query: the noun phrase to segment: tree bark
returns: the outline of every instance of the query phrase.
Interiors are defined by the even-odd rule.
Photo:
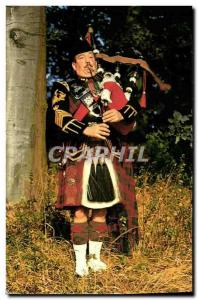
[[[7,7],[7,34],[6,41],[7,57],[6,61],[7,75],[7,94],[6,117],[7,141],[7,153],[6,157],[7,163],[7,198],[9,202],[15,202],[28,197],[35,195],[38,190],[38,184],[43,182],[46,163],[45,144],[45,129],[46,99],[46,91],[45,76],[46,72],[45,65],[46,58],[45,41],[45,8],[37,6],[19,6],[17,7]],[[29,182],[34,184],[29,188]]]

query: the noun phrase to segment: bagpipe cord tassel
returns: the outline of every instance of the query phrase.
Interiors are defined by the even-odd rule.
[[[143,88],[142,95],[140,99],[140,102],[139,103],[142,108],[146,108],[146,104],[147,106],[146,101],[147,103],[146,98],[146,77],[147,75],[145,69],[143,72]]]

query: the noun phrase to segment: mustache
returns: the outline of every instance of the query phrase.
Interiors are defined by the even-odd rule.
[[[94,67],[92,64],[88,63],[85,65],[85,68],[89,68],[93,69]]]

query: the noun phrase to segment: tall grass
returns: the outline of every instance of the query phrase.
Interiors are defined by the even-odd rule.
[[[102,258],[108,265],[108,270],[101,273],[92,273],[84,278],[77,278],[74,274],[74,255],[70,242],[62,237],[54,238],[55,230],[52,225],[52,218],[56,213],[53,208],[56,186],[53,174],[50,174],[47,185],[41,184],[40,197],[26,201],[22,201],[17,204],[8,207],[7,212],[7,293],[12,294],[138,294],[173,293],[192,292],[192,244],[191,231],[192,225],[191,190],[180,186],[172,179],[166,180],[157,180],[153,185],[149,185],[145,175],[144,184],[136,189],[139,214],[139,225],[141,234],[140,241],[131,258],[111,251],[108,243],[103,250]],[[59,218],[65,218],[64,213],[60,213]]]

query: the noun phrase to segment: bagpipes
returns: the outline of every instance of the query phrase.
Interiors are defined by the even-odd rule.
[[[93,28],[89,25],[85,40],[89,43],[92,48],[97,60],[101,59],[104,61],[115,64],[115,73],[105,72],[98,60],[98,67],[96,76],[100,84],[100,102],[105,110],[108,109],[113,109],[120,110],[130,101],[135,109],[136,110],[134,98],[134,94],[137,89],[137,83],[139,75],[142,71],[142,94],[139,98],[138,106],[141,108],[146,108],[146,80],[147,72],[150,73],[158,84],[161,90],[170,90],[171,86],[168,84],[161,81],[157,76],[149,67],[147,63],[142,58],[136,59],[118,55],[111,57],[98,51],[95,46],[93,36]],[[100,104],[94,101],[94,100],[90,93],[89,89],[85,89],[79,86],[74,79],[74,84],[70,84],[70,91],[72,95],[72,85],[74,88],[74,98],[79,98],[81,102],[79,109],[75,112],[74,116],[78,121],[82,121],[89,111],[93,116],[99,110]],[[125,124],[125,122],[114,123],[110,124],[119,132],[123,135],[127,135],[135,126],[135,121],[130,124]],[[127,81],[123,87],[121,80],[120,67],[121,64],[132,65],[134,68],[133,72],[130,72],[127,77]]]
[[[101,100],[108,103],[109,108],[113,108],[120,109],[116,107],[119,105],[115,102],[114,103],[114,98],[115,90],[117,91],[116,85],[120,83],[120,78],[121,76],[119,68],[120,64],[124,64],[136,66],[135,67],[134,71],[129,74],[127,83],[124,88],[124,91],[127,101],[123,101],[125,102],[129,101],[133,97],[134,92],[137,88],[137,81],[139,73],[143,70],[142,81],[142,95],[140,96],[139,103],[142,108],[146,108],[146,80],[147,74],[150,74],[158,85],[161,91],[168,91],[171,89],[171,85],[162,81],[151,69],[148,64],[144,59],[143,61],[143,56],[140,54],[138,59],[122,56],[118,54],[114,56],[110,56],[104,53],[100,53],[96,48],[94,41],[93,32],[93,28],[89,23],[87,33],[85,36],[85,38],[92,47],[96,57],[98,59],[115,64],[115,72],[113,75],[109,72],[105,72],[103,68],[99,64],[98,73],[102,76],[103,74],[103,80],[102,82],[104,91],[101,96]],[[122,103],[123,107],[126,103]]]

